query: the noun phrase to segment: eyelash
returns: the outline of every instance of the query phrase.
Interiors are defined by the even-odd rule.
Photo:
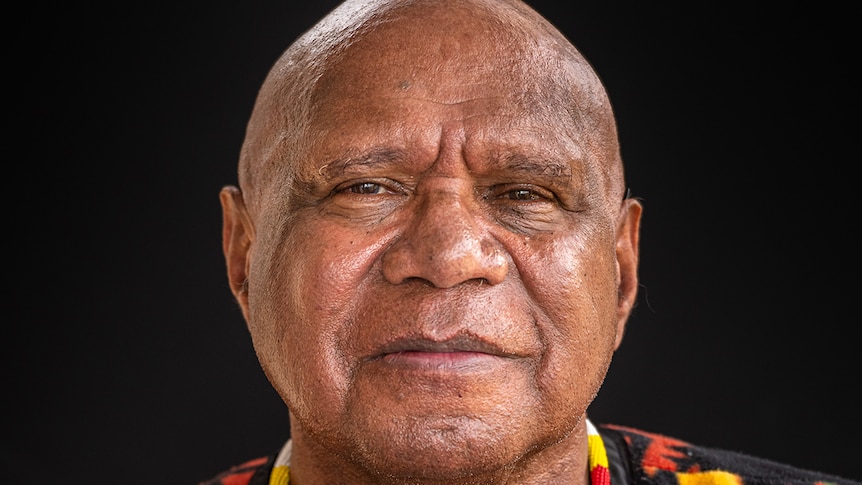
[[[356,184],[347,187],[345,190],[353,193],[363,195],[380,193],[384,189],[382,185],[370,182],[364,182]],[[374,190],[367,190],[371,188]]]
[[[503,198],[517,202],[528,202],[553,201],[557,199],[552,192],[532,186],[518,186],[504,185],[502,186],[493,187],[486,199],[491,198],[499,199]]]
[[[366,181],[350,182],[337,187],[331,192],[334,194],[343,193],[361,196],[370,195],[397,194],[403,192],[402,187],[398,184],[388,179],[385,184],[381,181],[367,180]]]
[[[537,194],[533,191],[528,189],[517,189],[508,191],[503,195],[508,195],[509,200],[517,200],[521,201],[530,200],[536,200],[542,198],[541,196]]]

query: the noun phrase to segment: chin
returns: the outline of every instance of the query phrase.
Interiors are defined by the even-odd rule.
[[[385,480],[397,482],[401,479],[407,481],[420,479],[453,481],[470,477],[489,476],[511,469],[524,455],[526,450],[536,447],[516,429],[495,424],[499,419],[482,419],[463,416],[443,417],[435,417],[390,419],[388,426],[369,428],[374,430],[364,432],[357,458],[369,470],[388,470],[392,473]]]

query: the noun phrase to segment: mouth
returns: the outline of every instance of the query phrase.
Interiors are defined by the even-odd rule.
[[[492,343],[472,336],[461,335],[443,340],[436,340],[425,338],[403,338],[395,340],[384,345],[368,359],[378,361],[383,364],[403,368],[444,370],[442,369],[464,370],[517,357]]]

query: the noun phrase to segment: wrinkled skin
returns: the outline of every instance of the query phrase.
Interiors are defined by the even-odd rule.
[[[223,188],[224,247],[230,284],[246,318],[261,366],[290,409],[293,448],[291,483],[587,483],[585,411],[603,382],[636,296],[640,203],[623,197],[624,185],[613,115],[600,82],[580,54],[546,22],[521,3],[455,0],[442,9],[439,1],[345,4],[294,44],[273,69],[262,88],[249,125],[240,164],[240,187]]]

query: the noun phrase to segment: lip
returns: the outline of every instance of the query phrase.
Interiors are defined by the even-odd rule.
[[[439,340],[423,337],[406,337],[398,338],[381,346],[374,357],[381,357],[387,354],[407,352],[436,353],[454,353],[459,352],[488,354],[503,357],[511,357],[511,354],[503,350],[500,346],[485,339],[470,335],[460,334],[455,336]]]
[[[444,369],[463,369],[470,368],[481,365],[499,357],[490,354],[478,352],[461,352],[463,351],[444,352],[403,351],[405,352],[390,353],[383,356],[381,360],[386,364],[398,367],[415,368]]]
[[[377,360],[385,364],[398,367],[440,369],[450,369],[469,368],[486,364],[499,359],[508,359],[517,357],[491,342],[470,335],[461,335],[443,340],[437,340],[418,337],[399,338],[384,345],[367,360]]]

